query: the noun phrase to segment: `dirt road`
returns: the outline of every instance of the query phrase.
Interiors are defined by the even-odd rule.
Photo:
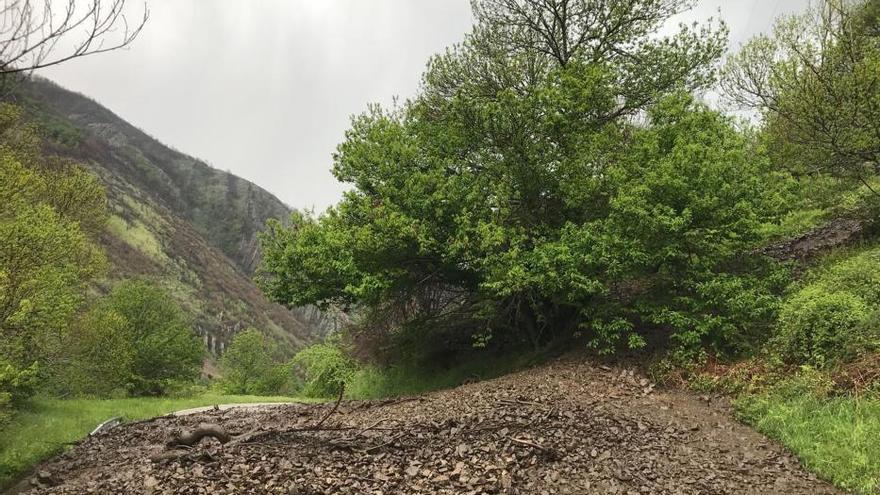
[[[630,370],[603,368],[570,359],[500,378],[404,401],[346,402],[315,431],[314,427],[333,405],[288,405],[256,410],[215,411],[125,425],[87,440],[68,453],[40,468],[41,485],[29,493],[45,494],[106,493],[187,494],[460,494],[833,494],[841,493],[803,470],[790,454],[750,429],[735,422],[722,411],[690,395],[654,391],[648,382]],[[191,450],[168,451],[163,444],[175,431],[187,431],[204,422],[216,423],[238,438],[225,445],[208,438]]]

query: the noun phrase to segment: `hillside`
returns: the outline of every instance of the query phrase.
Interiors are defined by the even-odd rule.
[[[286,218],[292,210],[274,196],[258,186],[232,174],[215,169],[199,160],[169,148],[91,99],[64,89],[46,80],[34,79],[18,87],[16,98],[48,132],[47,146],[51,153],[72,158],[94,170],[106,185],[111,214],[107,229],[102,239],[112,266],[100,289],[105,289],[118,279],[135,276],[149,276],[170,290],[192,316],[208,348],[218,355],[236,331],[253,325],[275,336],[288,351],[300,347],[321,331],[323,323],[319,314],[309,308],[289,310],[266,299],[251,279],[259,260],[257,233],[263,228],[268,218]]]

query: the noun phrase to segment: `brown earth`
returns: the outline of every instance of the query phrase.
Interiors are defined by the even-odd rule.
[[[90,438],[39,469],[32,494],[116,493],[175,494],[407,494],[411,493],[462,494],[497,493],[526,494],[835,494],[840,492],[806,472],[789,453],[752,430],[734,421],[722,408],[685,393],[655,391],[648,381],[631,370],[591,365],[580,360],[570,359],[496,379],[410,399],[343,403],[318,429],[314,428],[334,405],[288,405],[255,410],[215,411],[183,417],[168,417],[120,426]],[[224,446],[210,437],[191,449],[169,451],[164,444],[170,437],[207,422],[218,424],[235,438]]]

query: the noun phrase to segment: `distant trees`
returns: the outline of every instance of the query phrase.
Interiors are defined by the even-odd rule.
[[[421,94],[393,112],[374,107],[354,120],[335,156],[333,173],[354,187],[339,204],[319,218],[295,213],[290,229],[275,222],[263,238],[263,286],[274,299],[287,304],[335,304],[362,308],[371,331],[399,335],[421,331],[409,341],[437,342],[439,346],[525,342],[538,346],[560,335],[585,334],[592,345],[605,351],[646,345],[646,338],[672,339],[678,346],[693,350],[709,343],[720,351],[736,352],[747,346],[773,304],[763,279],[738,275],[733,261],[759,241],[758,225],[774,212],[763,203],[762,158],[729,119],[699,104],[687,93],[710,85],[725,43],[725,27],[686,27],[666,38],[653,35],[665,21],[687,6],[687,2],[652,0],[612,1],[584,0],[490,0],[473,2],[478,24],[462,43],[429,61]]]
[[[880,3],[876,0],[825,0],[804,14],[781,18],[776,24],[772,35],[761,35],[752,40],[730,61],[723,81],[727,92],[736,103],[760,112],[764,119],[769,148],[775,163],[801,173],[821,172],[862,182],[870,188],[868,179],[880,173]]]
[[[66,335],[62,363],[56,370],[55,387],[68,393],[104,397],[121,394],[139,396],[165,394],[175,387],[192,382],[199,374],[204,354],[202,342],[195,334],[177,302],[164,289],[144,280],[129,280],[117,284],[111,292],[78,318]]]
[[[285,391],[285,387],[290,385],[293,379],[291,365],[279,361],[277,345],[257,329],[250,328],[236,335],[220,360],[220,367],[223,374],[220,385],[224,392],[231,394],[264,395],[278,394]]]
[[[26,72],[62,63],[80,57],[119,49],[132,43],[146,23],[149,13],[145,6],[140,18],[130,24],[126,12],[126,0],[68,0],[59,2],[32,0],[6,0],[0,11],[0,77],[12,74]]]

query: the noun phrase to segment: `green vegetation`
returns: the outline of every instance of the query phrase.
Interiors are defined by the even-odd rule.
[[[375,105],[354,119],[334,158],[333,174],[350,188],[341,202],[322,214],[294,213],[288,226],[275,221],[262,237],[261,287],[279,303],[351,310],[355,322],[324,343],[302,351],[294,360],[309,395],[330,396],[344,384],[351,397],[415,393],[468,380],[465,369],[478,363],[500,370],[525,348],[541,349],[553,342],[583,342],[600,354],[654,352],[659,374],[688,377],[695,388],[725,387],[737,395],[740,415],[802,456],[807,464],[842,487],[869,492],[880,484],[877,444],[880,334],[880,250],[876,243],[880,182],[880,1],[826,0],[801,15],[780,18],[773,33],[752,40],[719,72],[726,31],[723,25],[695,25],[663,38],[654,31],[686,6],[684,1],[567,2],[562,10],[556,2],[473,1],[476,26],[463,42],[430,59],[419,95],[390,110]],[[868,240],[860,251],[839,251],[816,265],[811,260],[783,263],[761,256],[762,248],[842,217],[860,222]],[[719,82],[730,99],[756,112],[760,122],[742,122],[696,101],[694,94]],[[729,377],[703,374],[710,363],[732,370]],[[847,232],[831,232],[803,241],[823,243]]]
[[[77,441],[84,437],[102,422],[118,415],[128,421],[141,420],[185,409],[218,404],[268,402],[292,402],[291,397],[244,396],[207,394],[181,398],[133,398],[106,400],[76,399],[70,400],[35,398],[28,402],[9,425],[0,430],[0,490],[7,487],[39,462],[63,451],[68,443]]]
[[[41,154],[41,139],[35,127],[24,122],[20,110],[7,104],[0,104],[0,236],[0,371],[0,423],[9,415],[9,409],[35,390],[37,384],[58,360],[63,348],[63,331],[83,304],[87,283],[104,269],[104,255],[94,241],[106,218],[104,191],[97,179],[82,169],[62,160],[45,158]]]
[[[161,260],[165,257],[161,242],[150,229],[143,224],[136,220],[129,222],[122,218],[115,215],[111,215],[108,221],[108,229],[122,239],[143,253],[157,260]]]
[[[766,393],[743,395],[735,404],[740,416],[763,433],[777,440],[797,454],[807,467],[842,488],[866,494],[874,494],[880,485],[880,443],[876,442],[880,435],[880,397],[839,397],[829,396],[826,391],[816,391],[815,378],[798,377],[781,383]]]
[[[293,359],[293,365],[300,368],[304,377],[303,394],[308,397],[327,397],[337,394],[351,382],[358,369],[357,363],[346,355],[344,351],[337,345],[328,343],[314,345],[301,350]]]
[[[59,387],[75,394],[106,397],[118,392],[128,395],[162,395],[181,383],[190,382],[198,377],[203,358],[204,349],[176,302],[163,290],[146,282],[133,280],[121,283],[71,328],[66,353],[73,364],[64,368],[57,379]]]
[[[866,184],[876,176],[880,150],[877,125],[880,120],[880,97],[877,88],[880,77],[880,59],[878,3],[874,0],[847,1],[843,0],[826,0],[809,9],[805,14],[780,18],[771,35],[760,35],[744,46],[726,70],[725,87],[736,101],[763,113],[765,137],[770,155],[776,164],[802,172],[822,172]]]
[[[697,355],[704,345],[735,354],[750,349],[770,319],[775,278],[762,276],[759,259],[750,264],[740,257],[761,240],[760,226],[782,215],[771,203],[777,193],[765,159],[732,120],[694,101],[687,91],[707,87],[723,46],[724,28],[685,29],[668,39],[655,39],[648,34],[685,6],[685,2],[633,2],[607,13],[634,27],[622,33],[606,33],[593,24],[573,21],[572,32],[550,34],[573,42],[595,39],[606,51],[590,46],[560,54],[515,28],[521,12],[505,10],[504,2],[477,2],[478,25],[463,44],[430,61],[422,94],[392,112],[374,108],[355,119],[335,157],[334,175],[354,188],[339,205],[317,218],[295,213],[290,229],[275,223],[263,238],[263,286],[274,299],[287,304],[354,305],[364,310],[372,327],[390,327],[401,334],[429,327],[448,341],[498,345],[528,343],[537,349],[552,339],[582,333],[602,352],[641,347],[659,335],[669,335],[684,354]],[[631,117],[642,114],[647,125],[635,125]],[[733,293],[742,295],[734,306],[726,304]],[[508,40],[494,32],[526,37]]]
[[[880,246],[874,245],[857,249],[846,249],[828,256],[804,275],[802,283],[784,300],[780,314],[777,337],[768,342],[765,360],[749,364],[743,369],[760,368],[757,372],[739,373],[734,371],[720,379],[699,375],[692,382],[706,388],[721,387],[737,394],[735,409],[742,419],[795,452],[810,469],[841,487],[861,493],[872,494],[880,487],[880,453],[876,439],[880,433],[880,338],[877,312],[880,302]]]
[[[291,370],[291,365],[279,361],[277,345],[268,337],[258,330],[251,328],[237,334],[220,360],[220,366],[223,376],[219,383],[220,388],[226,393],[262,395],[279,394],[294,389],[294,376]]]

